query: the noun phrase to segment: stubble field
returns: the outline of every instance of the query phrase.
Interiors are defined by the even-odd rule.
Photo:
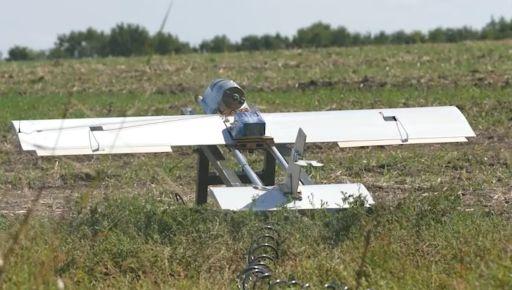
[[[434,288],[469,289],[508,289],[512,283],[512,44],[508,42],[471,42],[456,44],[360,47],[251,53],[197,54],[147,58],[123,58],[12,63],[0,62],[0,251],[3,263],[0,267],[1,284],[5,289],[56,288],[60,282],[67,288],[168,288],[223,289],[236,287],[236,277],[245,265],[244,254],[258,225],[274,223],[282,236],[281,257],[275,266],[274,278],[297,279],[310,283],[315,289],[333,280],[345,283],[351,288],[393,289]],[[371,212],[356,208],[336,213],[320,211],[301,214],[289,211],[266,214],[220,212],[212,204],[201,208],[193,206],[196,157],[191,148],[178,148],[171,154],[154,154],[39,158],[20,151],[9,120],[28,119],[179,114],[180,107],[190,106],[211,80],[220,77],[234,79],[246,90],[250,102],[266,112],[455,105],[465,114],[478,136],[467,143],[341,149],[331,144],[307,146],[308,158],[320,160],[327,165],[311,173],[318,183],[362,182],[372,193],[377,203]],[[175,201],[175,192],[184,197],[185,206]],[[258,164],[259,159],[251,154],[251,160]]]

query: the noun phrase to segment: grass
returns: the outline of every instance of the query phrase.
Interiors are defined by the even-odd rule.
[[[223,289],[236,287],[235,277],[245,264],[244,257],[255,227],[268,222],[277,224],[283,237],[282,256],[275,268],[275,278],[296,278],[318,287],[334,279],[355,288],[359,276],[362,288],[384,289],[437,288],[464,289],[508,289],[512,283],[512,228],[511,224],[512,178],[512,74],[510,42],[469,42],[456,44],[393,46],[224,54],[196,54],[154,58],[149,66],[144,58],[123,58],[15,63],[0,62],[0,252],[5,254],[20,225],[33,197],[42,189],[42,197],[12,253],[4,262],[2,286],[6,289],[33,288],[56,288],[60,280],[69,288],[140,288]],[[210,206],[201,209],[193,206],[195,155],[189,148],[177,148],[173,154],[156,154],[39,158],[19,152],[9,120],[25,119],[100,116],[178,114],[179,108],[190,104],[211,79],[226,76],[238,81],[246,88],[250,101],[265,111],[288,111],[443,105],[457,105],[467,117],[478,137],[465,144],[456,144],[340,149],[333,145],[312,145],[307,148],[308,157],[322,161],[326,166],[311,173],[315,180],[323,182],[363,182],[374,195],[378,205],[369,213],[356,207],[344,212],[332,213],[320,211],[303,214],[287,211],[266,214],[221,212]],[[362,260],[366,233],[371,230],[371,239],[366,257]],[[186,200],[186,206],[177,204],[171,196],[180,193]]]

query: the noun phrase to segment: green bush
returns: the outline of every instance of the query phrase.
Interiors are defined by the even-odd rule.
[[[86,31],[73,31],[68,34],[59,35],[55,44],[55,47],[50,51],[50,55],[54,58],[66,57],[69,58],[77,58],[90,57],[107,56],[109,51],[108,44],[108,40],[109,36],[102,32],[89,27]]]
[[[219,36],[216,36],[210,40],[206,40],[202,42],[199,46],[199,50],[201,51],[210,52],[227,52],[235,50],[234,44],[231,41],[227,36],[223,35]]]
[[[29,48],[24,46],[14,46],[8,50],[8,56],[7,60],[12,61],[21,61],[34,60],[36,57],[36,52]]]
[[[177,37],[172,35],[168,33],[159,32],[153,36],[151,42],[152,40],[152,47],[155,53],[162,55],[173,53],[182,53],[190,51],[190,47],[188,43],[181,42]]]
[[[109,54],[115,56],[125,56],[144,55],[149,52],[151,41],[150,36],[147,30],[141,26],[133,24],[127,24],[121,23],[112,28],[108,41],[108,46]]]

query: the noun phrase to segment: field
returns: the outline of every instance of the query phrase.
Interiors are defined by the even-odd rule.
[[[296,279],[310,283],[314,289],[334,280],[345,283],[352,289],[511,289],[512,278],[512,42],[469,42],[456,44],[360,47],[251,53],[197,54],[147,58],[120,58],[8,63],[0,62],[0,286],[6,289],[54,289],[63,285],[67,288],[102,289],[106,288],[223,289],[237,288],[236,277],[245,265],[245,252],[257,227],[270,222],[277,226],[282,236],[281,256],[275,267],[274,278]],[[421,145],[340,149],[331,144],[307,146],[308,158],[320,160],[325,166],[312,172],[313,179],[322,183],[361,182],[371,191],[378,204],[370,212],[355,206],[338,214],[321,211],[299,214],[288,210],[267,214],[221,212],[210,205],[200,208],[193,206],[196,157],[191,148],[177,148],[172,154],[154,154],[39,158],[20,151],[9,120],[22,119],[179,114],[179,108],[191,105],[211,80],[220,77],[235,79],[246,90],[249,100],[265,112],[449,105],[456,105],[463,111],[478,136],[465,144]],[[184,196],[185,206],[175,201],[174,193]],[[252,161],[259,163],[258,157],[250,155]]]

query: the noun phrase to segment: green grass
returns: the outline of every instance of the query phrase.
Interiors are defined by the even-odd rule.
[[[512,129],[512,61],[512,48],[508,42],[479,42],[446,45],[380,46],[354,48],[155,57],[149,66],[144,58],[121,58],[52,62],[0,63],[0,253],[5,253],[22,220],[21,216],[40,187],[45,188],[42,197],[12,255],[5,260],[4,289],[56,288],[58,278],[69,288],[142,288],[223,289],[236,287],[235,277],[245,264],[244,255],[256,226],[273,221],[283,235],[282,256],[275,268],[275,278],[296,277],[317,287],[334,279],[355,288],[358,270],[363,288],[384,289],[439,288],[462,289],[508,289],[512,283]],[[322,161],[326,166],[313,172],[314,179],[323,183],[362,182],[373,194],[378,203],[371,213],[356,207],[341,213],[314,212],[301,215],[288,211],[266,214],[221,212],[212,207],[198,208],[193,206],[196,155],[188,148],[177,148],[173,154],[156,154],[38,158],[19,151],[9,120],[23,119],[104,116],[178,114],[215,77],[230,77],[243,85],[251,102],[265,111],[288,111],[446,105],[458,105],[478,135],[467,144],[454,144],[340,149],[333,145],[312,145],[307,147],[308,157]],[[365,236],[369,229],[372,233],[368,253],[360,270]],[[179,206],[172,198],[173,192],[183,195],[187,205]]]

